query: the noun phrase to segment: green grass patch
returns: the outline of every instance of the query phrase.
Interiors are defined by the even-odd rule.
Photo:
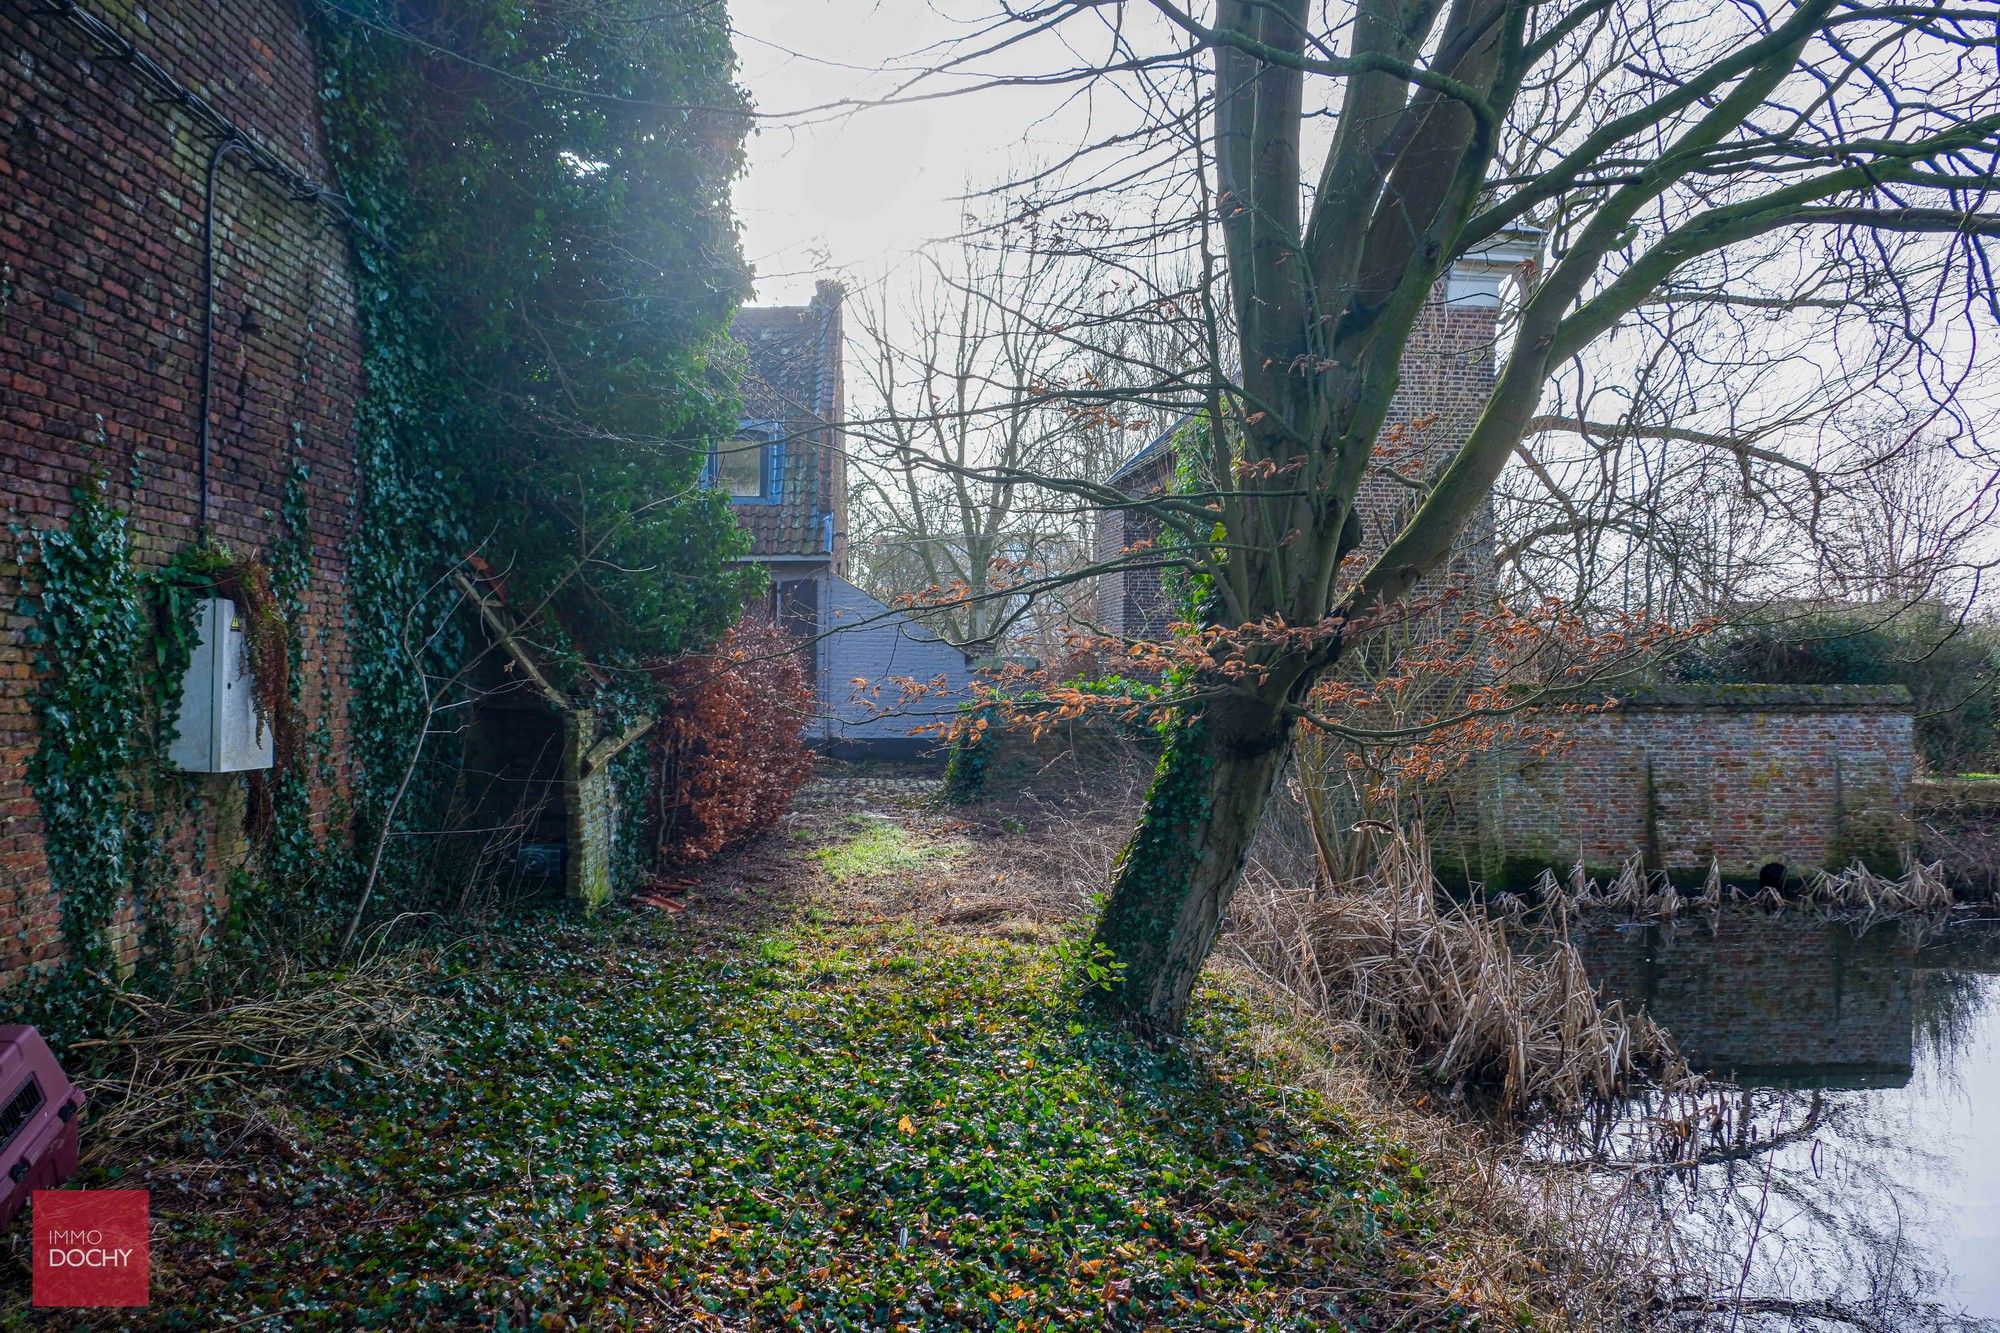
[[[448,1016],[414,1049],[432,1053],[406,1069],[345,1071],[294,1087],[288,1108],[308,1148],[270,1159],[220,1197],[155,1189],[155,1322],[193,1328],[278,1310],[292,1326],[560,1328],[682,1324],[819,1329],[1385,1328],[1420,1304],[1424,1327],[1453,1323],[1457,1310],[1435,1286],[1435,1256],[1450,1246],[1412,1160],[1245,1052],[1243,1012],[1211,994],[1202,1030],[1184,1047],[1162,1049],[1079,1021],[1060,968],[1047,951],[899,928],[778,937],[702,956],[669,926],[637,940],[542,923],[449,964],[434,980]]]
[[[869,879],[915,868],[928,862],[949,862],[965,852],[967,846],[961,842],[927,842],[916,837],[900,823],[882,817],[863,815],[848,820],[849,833],[838,841],[815,850],[812,855],[837,883]]]

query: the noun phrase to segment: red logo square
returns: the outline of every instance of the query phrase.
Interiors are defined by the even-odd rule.
[[[143,1307],[149,1303],[149,1194],[142,1190],[35,1190],[32,1196],[33,1264],[32,1303],[42,1307]]]

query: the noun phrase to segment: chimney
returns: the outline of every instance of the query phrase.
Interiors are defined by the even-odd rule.
[[[1503,231],[1452,264],[1446,283],[1446,304],[1453,308],[1499,308],[1509,284],[1526,282],[1539,259],[1543,234],[1538,228],[1518,227]]]

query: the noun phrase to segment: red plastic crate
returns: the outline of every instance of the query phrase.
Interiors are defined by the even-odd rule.
[[[35,1189],[54,1189],[70,1177],[77,1167],[79,1140],[77,1116],[85,1099],[62,1071],[48,1045],[34,1028],[21,1025],[0,1025],[0,1161],[0,1227],[9,1224],[20,1214]]]

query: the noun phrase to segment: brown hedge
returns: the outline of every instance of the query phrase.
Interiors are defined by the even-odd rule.
[[[776,823],[812,770],[812,756],[804,737],[816,703],[795,640],[764,622],[748,619],[734,628],[714,652],[678,658],[655,671],[668,702],[656,743],[659,849],[662,862],[684,864],[704,861]]]

